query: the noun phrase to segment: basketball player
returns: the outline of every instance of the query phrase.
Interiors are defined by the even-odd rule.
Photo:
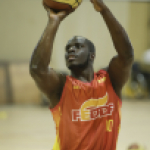
[[[110,62],[107,68],[99,70],[98,72],[94,73],[93,64],[95,56],[95,49],[93,43],[84,37],[76,36],[69,40],[65,48],[65,54],[66,66],[70,69],[71,75],[64,75],[53,70],[49,65],[51,58],[54,39],[58,28],[63,19],[70,13],[66,12],[60,12],[56,14],[52,10],[48,9],[49,20],[44,32],[38,44],[33,53],[30,65],[30,71],[31,75],[42,92],[46,94],[50,101],[50,107],[56,126],[56,141],[52,150],[116,150],[116,141],[117,141],[120,123],[121,93],[122,88],[129,76],[133,60],[133,50],[131,44],[125,31],[102,0],[93,0],[92,2],[96,11],[100,12],[101,15],[106,23],[112,38],[114,46],[118,54]]]

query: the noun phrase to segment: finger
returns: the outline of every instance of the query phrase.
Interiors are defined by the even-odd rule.
[[[54,11],[50,8],[43,2],[43,5],[46,10],[47,11],[51,13],[54,13]]]
[[[75,9],[71,9],[71,10],[67,12],[70,13],[71,13],[75,11]]]
[[[59,18],[62,20],[68,15],[65,14],[59,14]]]
[[[94,5],[95,10],[98,12],[102,11],[101,10],[101,8],[96,5]]]
[[[51,14],[55,14],[55,12],[53,10],[49,8],[49,10]]]
[[[71,10],[66,11],[66,15],[68,15],[75,11],[75,9],[71,9]]]
[[[63,17],[67,15],[69,13],[66,11],[62,11],[57,14],[62,17]]]
[[[48,8],[46,4],[45,4],[43,0],[43,5],[46,10],[48,9]]]

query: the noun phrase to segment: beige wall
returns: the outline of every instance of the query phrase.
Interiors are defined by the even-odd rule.
[[[24,64],[18,64],[20,65],[13,63],[15,64],[10,65],[9,69],[10,71],[11,80],[13,96],[13,102],[16,104],[42,104],[42,96],[36,85],[30,76],[28,72],[28,65],[23,63]]]
[[[150,3],[131,3],[129,9],[129,14],[128,27],[128,31],[132,42],[134,47],[135,53],[135,59],[137,60],[141,60],[142,52],[149,48],[150,40],[150,7]]]
[[[45,26],[47,22],[47,15],[42,6],[40,1],[35,1],[25,0],[27,1],[19,0],[7,0],[3,1],[0,1],[0,37],[1,41],[0,48],[0,60],[10,60],[14,61],[19,60],[25,60],[29,61],[32,52],[43,31]],[[96,13],[93,8],[89,1],[84,1],[81,6],[62,23],[60,27],[56,38],[54,51],[53,56],[52,66],[56,68],[61,70],[65,69],[64,56],[64,46],[69,38],[70,38],[74,35],[79,35],[84,36],[90,39],[95,43],[97,50],[97,56],[95,62],[95,68],[97,69],[101,67],[106,66],[111,58],[115,53],[109,33],[99,13]],[[143,51],[148,48],[148,28],[147,24],[148,18],[148,10],[150,7],[148,3],[140,3],[118,2],[107,2],[107,4],[110,8],[116,17],[121,23],[125,28],[129,34],[135,50],[135,58],[139,60]]]
[[[0,60],[14,60],[12,61],[21,60],[29,60],[32,52],[43,31],[45,26],[47,22],[47,16],[41,4],[41,1],[19,0],[8,0],[4,1],[0,1],[0,37],[1,41],[0,48],[1,55],[0,56]],[[62,23],[60,27],[56,38],[53,59],[53,66],[57,68],[65,69],[64,56],[64,46],[69,38],[70,38],[74,35],[79,35],[84,36],[90,39],[95,43],[97,50],[97,57],[95,63],[95,68],[98,69],[99,67],[106,66],[111,58],[115,53],[109,33],[100,15],[95,12],[90,2],[84,1],[81,6]],[[150,4],[146,3],[140,3],[118,2],[107,2],[107,4],[110,8],[116,17],[121,23],[125,28],[129,34],[135,50],[135,58],[139,60],[143,51],[148,48],[148,12],[150,8]]]

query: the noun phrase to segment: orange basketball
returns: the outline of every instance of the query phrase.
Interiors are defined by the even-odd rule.
[[[82,1],[83,0],[43,0],[43,3],[50,8],[57,11],[66,10],[70,10],[75,9],[79,6]]]

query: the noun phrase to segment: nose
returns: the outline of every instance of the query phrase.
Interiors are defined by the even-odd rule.
[[[75,52],[75,46],[71,46],[68,51],[69,53],[74,52]]]

